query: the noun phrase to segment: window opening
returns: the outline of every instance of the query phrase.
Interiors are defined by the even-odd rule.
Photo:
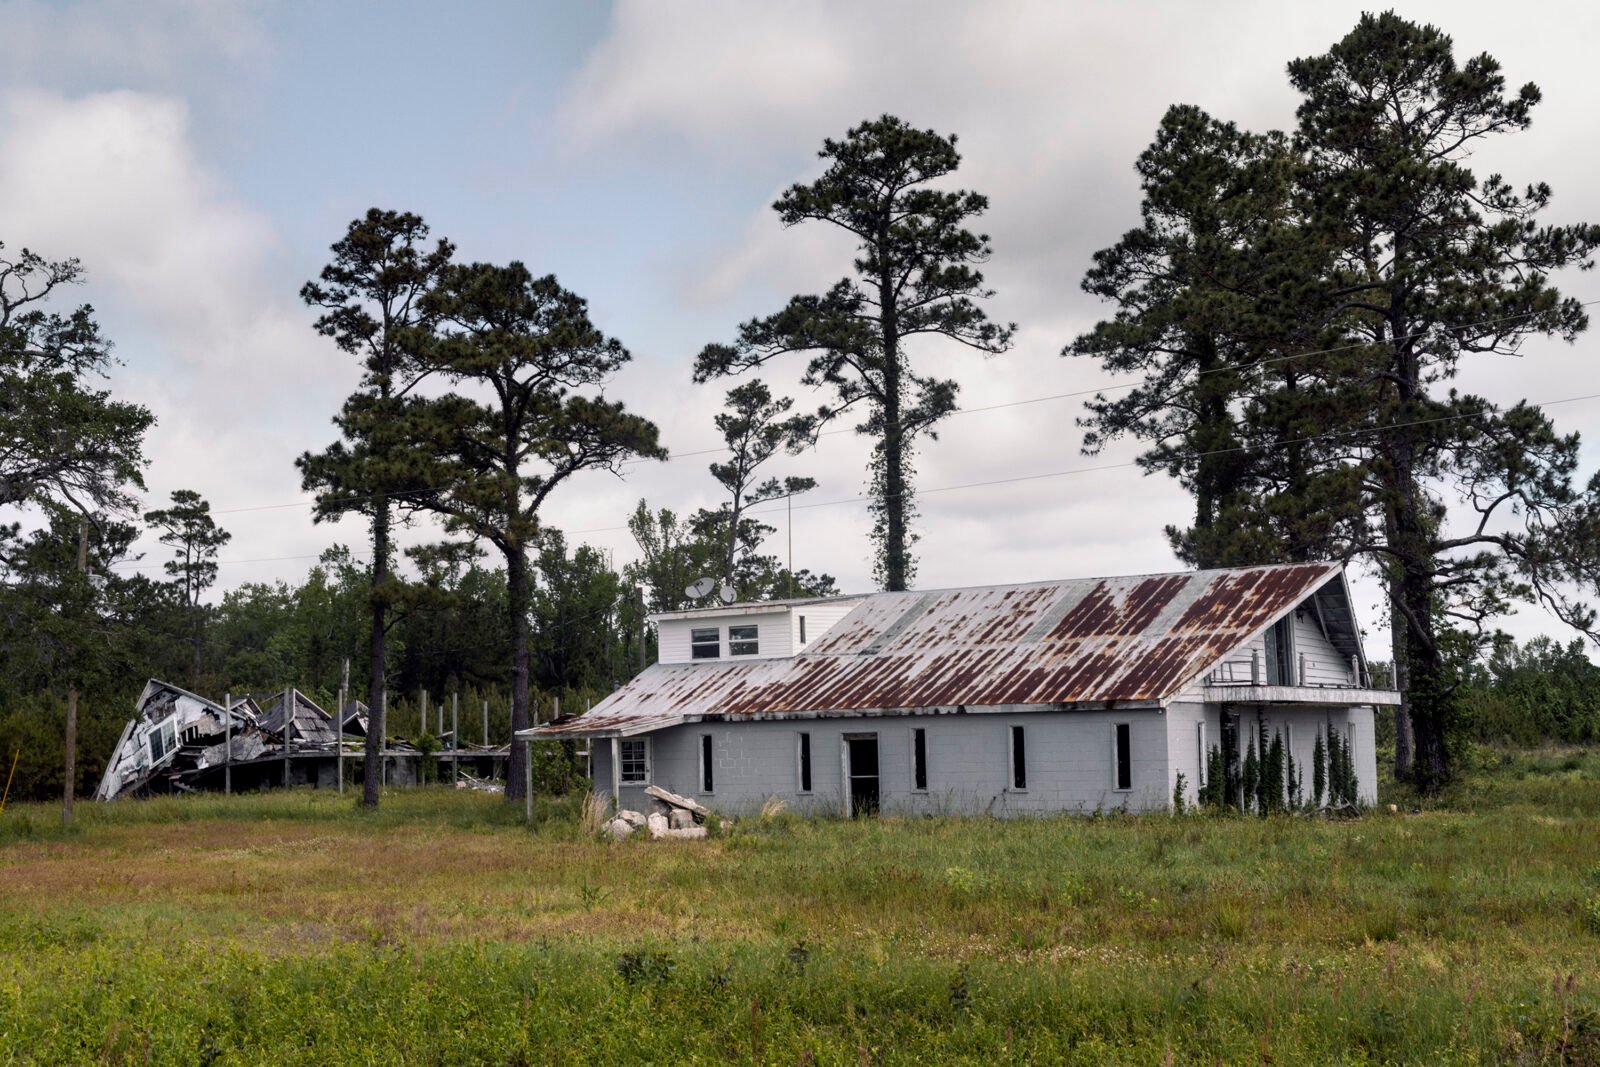
[[[922,728],[916,728],[912,730],[913,748],[913,769],[914,789],[921,791],[927,790],[928,786],[926,742],[926,730]]]
[[[719,629],[715,627],[695,628],[691,630],[691,659],[703,659],[718,658],[720,654],[720,640]]]
[[[1275,623],[1266,633],[1267,684],[1284,686],[1297,684],[1294,676],[1292,616]]]
[[[704,733],[701,737],[701,766],[702,792],[707,793],[713,792],[714,784],[714,769],[712,735]]]
[[[1130,790],[1132,786],[1131,763],[1131,733],[1130,724],[1120,723],[1115,725],[1115,770],[1117,790]]]
[[[729,654],[733,656],[758,655],[758,627],[754,625],[729,626]]]
[[[809,733],[802,732],[798,736],[798,769],[799,791],[803,793],[808,793],[812,791],[811,742]]]
[[[1010,727],[1012,788],[1024,791],[1027,787],[1025,739],[1023,727],[1019,725]]]
[[[620,743],[620,781],[625,784],[634,784],[649,783],[649,739],[622,739]]]

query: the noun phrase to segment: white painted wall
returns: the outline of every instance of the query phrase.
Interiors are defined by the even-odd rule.
[[[878,738],[880,786],[883,810],[890,814],[982,814],[1005,815],[1160,809],[1170,803],[1165,716],[1150,709],[1130,712],[1006,712],[688,724],[652,734],[652,782],[731,814],[749,814],[774,795],[802,813],[841,814],[846,800],[842,756],[843,734],[875,733]],[[1114,725],[1130,723],[1133,789],[1115,790]],[[1027,789],[1011,789],[1010,728],[1024,726],[1027,761]],[[913,790],[912,729],[927,729],[928,790]],[[803,795],[798,788],[798,733],[811,734],[813,790]],[[700,736],[711,734],[716,765],[712,793],[702,791],[700,777]],[[596,789],[610,790],[610,741],[596,741]],[[642,789],[623,789],[623,805],[642,806],[645,802]]]
[[[1303,797],[1309,802],[1312,797],[1314,748],[1317,732],[1332,729],[1353,744],[1352,757],[1357,772],[1359,797],[1364,804],[1377,803],[1377,779],[1373,708],[1367,707],[1332,707],[1325,708],[1269,707],[1265,712],[1269,743],[1273,732],[1285,732],[1288,742],[1287,749],[1303,782]],[[1187,802],[1196,802],[1204,776],[1198,741],[1199,722],[1205,722],[1206,749],[1221,746],[1221,708],[1214,704],[1183,703],[1174,705],[1168,710],[1168,749],[1172,756],[1168,786],[1169,799],[1179,771],[1185,773]],[[1254,705],[1234,705],[1231,712],[1240,717],[1241,745],[1248,743],[1257,727],[1257,713]]]
[[[861,601],[857,599],[768,607],[756,605],[737,605],[724,612],[712,610],[688,619],[665,619],[658,622],[659,663],[691,662],[691,633],[693,629],[715,627],[719,630],[720,659],[728,660],[728,626],[754,625],[758,627],[759,658],[779,658],[793,656],[816,642],[819,637],[849,614]],[[807,639],[803,647],[799,641],[799,619],[802,615],[806,618]]]

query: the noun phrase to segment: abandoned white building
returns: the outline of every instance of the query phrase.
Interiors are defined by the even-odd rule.
[[[1181,773],[1189,802],[1203,782],[1210,748],[1219,748],[1235,797],[1243,736],[1260,723],[1283,738],[1296,764],[1309,765],[1318,732],[1338,731],[1353,757],[1361,800],[1375,800],[1374,708],[1399,703],[1399,694],[1372,686],[1342,567],[1318,563],[719,606],[657,615],[660,659],[586,714],[518,734],[532,740],[592,738],[594,785],[624,807],[645,808],[644,789],[653,784],[726,812],[749,811],[774,796],[801,811],[996,814],[1159,809],[1170,805]]]

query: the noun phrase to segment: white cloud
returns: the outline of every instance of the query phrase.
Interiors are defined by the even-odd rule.
[[[86,287],[65,297],[92,302],[122,364],[112,378],[118,396],[149,406],[159,421],[146,440],[152,504],[164,503],[166,490],[195,488],[221,508],[243,503],[292,501],[300,496],[292,459],[299,451],[329,436],[328,419],[355,371],[309,328],[310,316],[294,298],[294,286],[275,270],[277,243],[269,221],[236,200],[196,153],[182,101],[124,90],[75,98],[30,91],[0,93],[0,237],[12,248],[27,246],[50,258],[77,257],[89,273]],[[229,554],[239,558],[317,551],[329,539],[327,531],[310,527],[305,510],[259,512],[225,522],[236,534]]]

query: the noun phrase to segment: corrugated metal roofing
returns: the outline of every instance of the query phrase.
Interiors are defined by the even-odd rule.
[[[966,706],[1088,704],[1168,701],[1222,657],[1339,575],[1339,564],[1317,563],[1039,583],[1027,585],[871,595],[803,652],[789,658],[736,662],[656,664],[581,717],[542,727],[539,735],[642,733],[683,721],[686,716],[731,717]]]

